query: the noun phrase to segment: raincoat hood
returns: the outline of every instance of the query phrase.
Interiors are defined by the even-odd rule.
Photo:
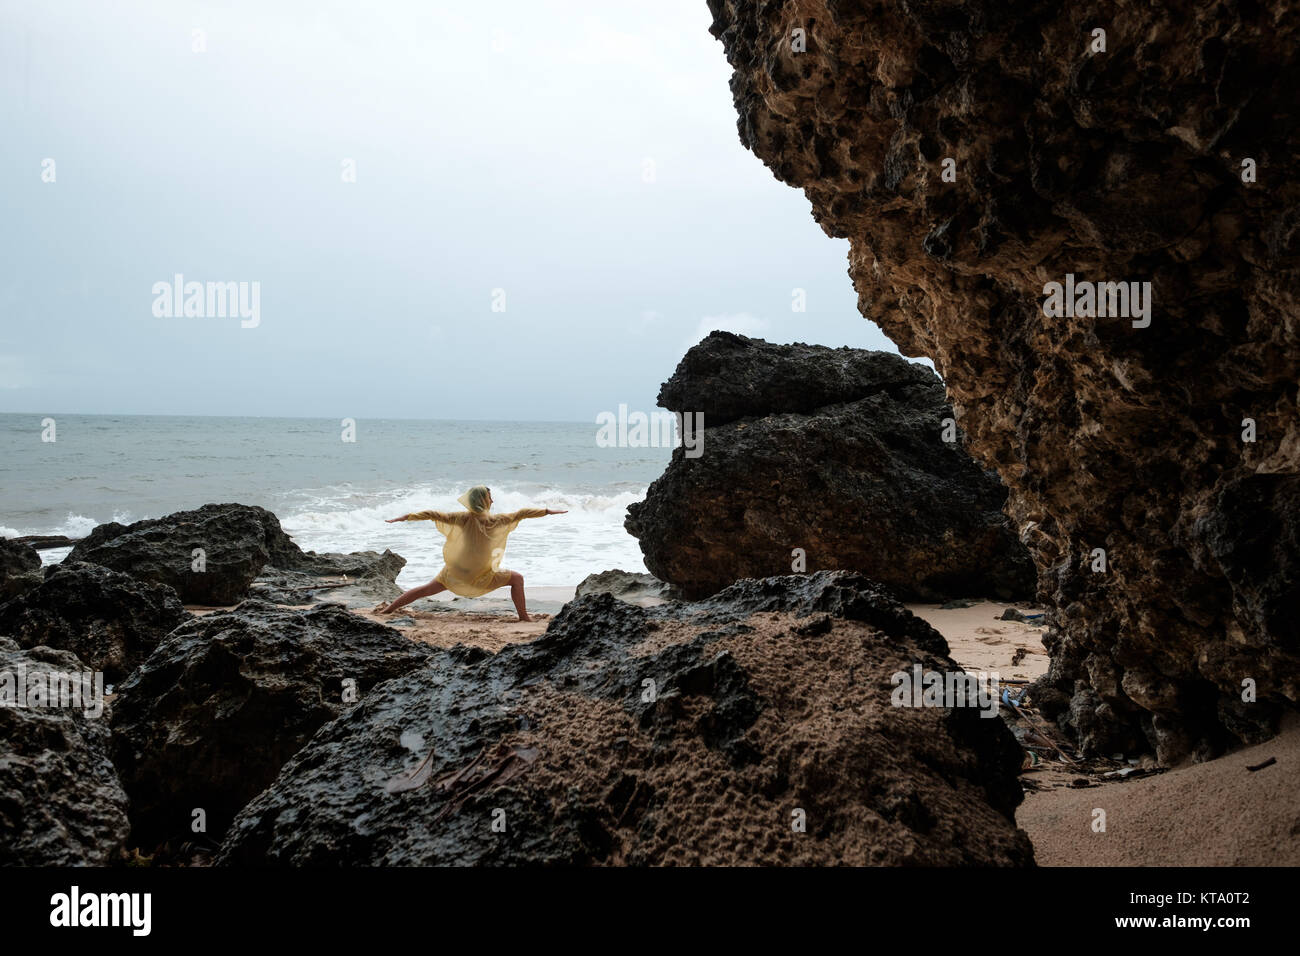
[[[481,514],[487,513],[490,507],[488,503],[490,494],[487,486],[474,486],[457,499],[459,503],[469,511]]]

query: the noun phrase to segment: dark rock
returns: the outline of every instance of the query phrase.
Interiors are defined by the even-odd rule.
[[[741,578],[786,574],[793,570],[854,569],[892,587],[906,600],[941,601],[958,595],[1031,598],[1035,579],[1029,555],[1001,510],[1007,493],[995,476],[980,469],[955,442],[943,441],[944,419],[951,417],[941,381],[930,371],[894,355],[800,345],[778,346],[728,333],[714,333],[690,350],[663,393],[704,401],[703,394],[715,383],[724,409],[750,411],[756,416],[717,424],[705,412],[702,455],[692,458],[678,447],[666,472],[650,486],[645,501],[629,506],[626,529],[640,540],[647,568],[691,599],[713,593]],[[792,385],[793,396],[769,390],[763,376],[770,365],[779,368],[778,382],[802,377],[835,386],[832,395],[851,401],[788,413],[784,408],[808,404]],[[847,382],[850,373],[879,372],[881,381]],[[696,383],[689,372],[708,368],[710,376]],[[803,549],[805,565],[796,564],[794,549]],[[766,412],[756,409],[760,400],[773,403]]]
[[[257,598],[283,604],[303,604],[315,601],[339,604],[349,607],[366,607],[398,597],[403,590],[395,581],[407,561],[390,550],[381,553],[370,551],[345,554],[307,552],[281,559],[291,561],[287,567],[266,567],[254,582],[253,591]]]
[[[305,552],[286,567],[292,570],[320,576],[344,576],[357,579],[368,578],[382,579],[391,583],[406,565],[406,560],[390,550],[385,550],[382,554],[374,551],[356,552],[349,554]]]
[[[1290,654],[1300,653],[1300,474],[1258,474],[1241,476],[1224,483],[1212,510],[1195,524],[1194,531],[1230,587],[1235,621],[1240,625],[1245,645],[1234,648],[1231,661],[1224,654],[1215,664],[1248,677],[1251,666],[1262,656],[1280,651]],[[1289,687],[1268,689],[1270,696],[1300,697],[1294,674]]]
[[[105,714],[94,716],[95,708],[0,705],[0,866],[107,866],[116,860],[128,834],[127,799],[109,757],[109,730]],[[0,692],[12,701],[20,671],[28,682],[48,685],[50,673],[82,675],[88,668],[72,654],[45,647],[24,650],[8,638],[0,637]]]
[[[170,633],[119,690],[113,717],[113,757],[131,801],[132,841],[142,847],[189,834],[192,810],[205,809],[209,834],[218,835],[242,806],[273,779],[283,763],[323,724],[349,709],[344,681],[353,681],[358,700],[377,683],[404,674],[425,661],[430,650],[392,630],[330,605],[297,611],[251,600],[232,610],[195,618]]]
[[[615,569],[589,575],[576,588],[575,597],[582,597],[591,594],[608,593],[625,602],[643,606],[648,606],[679,598],[673,587],[649,574],[630,572]]]
[[[228,865],[816,863],[1029,865],[1033,850],[1014,822],[1021,754],[1005,724],[971,708],[891,707],[892,675],[917,663],[934,670],[955,670],[942,637],[860,574],[824,573],[740,582],[705,602],[636,607],[602,592],[570,601],[539,639],[491,655],[464,646],[434,653],[427,666],[374,688],[361,703],[321,729],[236,819],[215,862]],[[806,833],[793,829],[798,810],[806,820]]]
[[[74,546],[81,539],[75,539],[62,535],[27,535],[9,539],[10,541],[27,545],[38,551],[48,550]]]
[[[780,345],[724,331],[715,331],[685,354],[670,379],[662,385],[657,404],[675,412],[703,413],[706,428],[746,418],[785,412],[809,414],[824,406],[844,404],[884,392],[904,399],[912,390],[933,391],[937,379],[930,370],[889,353],[847,348],[836,349],[802,344]]]
[[[1122,17],[1108,4],[1020,5],[996,2],[856,4],[827,0],[791,5],[747,0],[708,0],[729,63],[740,138],[781,180],[803,190],[823,231],[849,240],[849,270],[863,314],[879,324],[904,354],[931,358],[944,381],[969,451],[1011,489],[1007,510],[1033,552],[1058,639],[1051,673],[1057,692],[1081,697],[1072,711],[1091,740],[1143,738],[1171,759],[1219,750],[1258,721],[1230,718],[1249,678],[1270,709],[1300,701],[1300,651],[1295,642],[1296,616],[1278,612],[1296,588],[1295,501],[1286,487],[1300,472],[1300,324],[1295,290],[1300,286],[1300,125],[1293,92],[1300,81],[1300,22],[1285,2],[1125,5]],[[1069,276],[1083,282],[1152,282],[1150,325],[1135,329],[1132,315],[1049,317],[1042,308],[1046,284]],[[790,49],[793,26],[807,29],[807,52]],[[1106,52],[1090,51],[1094,25],[1107,30]],[[1272,556],[1246,577],[1252,546]],[[1092,570],[1097,548],[1107,552],[1106,571]],[[1242,181],[1245,161],[1255,165],[1257,182]]]
[[[39,585],[42,579],[41,569],[42,563],[38,552],[28,545],[12,539],[0,537],[0,602],[7,601]]]
[[[0,633],[14,638],[25,648],[43,645],[73,652],[89,669],[103,672],[106,682],[117,683],[137,668],[166,634],[189,618],[172,587],[147,583],[129,575],[96,565],[66,562],[50,567],[41,585],[0,607]]]
[[[185,511],[124,526],[115,522],[98,526],[73,548],[66,560],[98,564],[133,575],[138,578],[174,588],[185,603],[212,605],[234,604],[246,594],[249,586],[266,563],[287,567],[303,553],[282,530],[276,516],[263,508],[236,504],[210,504],[192,511]],[[196,554],[202,552],[203,570],[196,570]]]

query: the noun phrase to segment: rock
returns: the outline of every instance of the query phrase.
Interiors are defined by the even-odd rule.
[[[0,866],[108,866],[116,860],[128,834],[127,799],[109,757],[109,731],[106,716],[88,716],[85,708],[50,706],[0,706],[0,855]],[[38,682],[47,687],[53,674],[83,674],[87,667],[72,654],[42,646],[25,651],[9,638],[0,637],[0,694],[13,701],[20,672],[30,687]]]
[[[678,447],[665,474],[650,486],[645,501],[630,506],[625,526],[640,542],[648,570],[692,599],[713,593],[741,578],[786,574],[797,569],[795,549],[802,549],[807,570],[852,569],[891,586],[904,599],[941,602],[956,596],[1032,598],[1035,578],[1030,557],[1001,510],[1007,493],[995,476],[980,469],[955,442],[943,441],[944,419],[951,417],[941,381],[930,371],[891,354],[800,345],[778,346],[726,332],[715,332],[690,350],[659,398],[675,413],[698,410],[677,401],[704,403],[703,455],[691,458]],[[814,394],[844,401],[808,409],[808,399],[790,382],[816,383]],[[707,410],[710,396],[722,412],[716,422]],[[877,380],[848,381],[849,374],[878,374]],[[727,417],[744,411],[744,420]]]
[[[406,565],[406,559],[386,549],[382,554],[374,551],[356,552],[349,554],[305,552],[289,566],[293,570],[321,576],[345,576],[358,579],[366,578],[381,579],[391,583]]]
[[[186,604],[229,605],[241,599],[265,564],[287,565],[303,553],[282,530],[276,516],[263,508],[236,504],[208,504],[198,509],[170,514],[163,518],[143,520],[127,526],[114,522],[98,526],[76,545],[65,560],[100,564],[150,582],[172,586]],[[196,553],[203,552],[203,570],[195,570]]]
[[[1277,645],[1286,650],[1300,649],[1300,536],[1300,475],[1257,474],[1240,476],[1224,483],[1210,511],[1193,524],[1193,534],[1230,588],[1234,620],[1241,629],[1242,647],[1217,647],[1220,657],[1214,664],[1220,669],[1245,672]],[[1300,696],[1296,673],[1289,673],[1281,693],[1292,700]]]
[[[125,526],[118,523],[101,524],[80,541],[65,560],[101,564],[176,589],[185,603],[215,606],[231,605],[248,596],[280,603],[300,605],[317,601],[354,607],[369,606],[402,593],[395,580],[407,561],[391,551],[344,554],[303,552],[283,530],[276,515],[262,508],[237,504],[211,505]],[[192,569],[196,548],[205,551],[205,568],[201,572]]]
[[[101,671],[109,684],[121,681],[144,660],[164,636],[189,618],[172,587],[147,583],[132,576],[96,565],[67,562],[50,567],[41,585],[0,607],[0,634],[11,636],[24,648],[44,645],[73,652],[90,670]]]
[[[214,863],[228,865],[712,864],[717,863],[980,865],[1030,865],[1033,850],[1014,822],[1021,754],[1005,724],[973,710],[891,706],[892,675],[918,664],[943,672],[955,669],[941,635],[893,601],[884,589],[856,573],[821,573],[738,583],[707,601],[637,607],[600,592],[570,601],[539,639],[492,654],[463,646],[434,653],[427,666],[374,688],[361,703],[322,729],[238,815]]]
[[[7,601],[39,585],[42,579],[41,569],[42,563],[39,554],[30,546],[12,539],[0,537],[0,602]]]
[[[290,559],[290,568],[266,567],[254,582],[253,589],[257,598],[283,604],[303,604],[315,601],[339,604],[349,607],[370,607],[380,601],[389,601],[403,593],[396,580],[407,560],[388,549],[381,553],[370,551],[346,554],[306,552]]]
[[[673,587],[649,574],[630,572],[615,569],[589,575],[576,588],[575,597],[582,597],[590,594],[609,593],[620,600],[640,606],[650,606],[679,598]]]
[[[1007,621],[1026,622],[1025,615],[1014,608],[1006,608],[997,620]]]
[[[343,698],[351,680],[358,700],[377,683],[403,674],[425,661],[429,649],[388,628],[329,605],[296,611],[259,601],[247,601],[232,610],[196,618],[171,632],[118,690],[113,719],[113,757],[131,801],[132,843],[144,847],[188,834],[194,808],[205,810],[209,835],[219,835],[237,811],[272,780],[280,768],[320,726],[353,706]]]
[[[848,348],[837,349],[800,343],[780,345],[724,331],[715,331],[686,353],[669,380],[662,385],[657,401],[664,409],[702,413],[706,427],[782,412],[812,414],[822,407],[853,402],[881,392],[905,396],[914,390],[933,392],[937,379],[929,369],[890,353]]]
[[[1045,8],[992,1],[858,4],[815,0],[797,6],[744,0],[709,0],[713,27],[735,72],[731,81],[741,139],[781,180],[804,191],[823,232],[849,240],[849,270],[864,316],[878,323],[905,355],[929,356],[942,377],[969,451],[1010,489],[1008,511],[1034,554],[1042,598],[1054,605],[1047,640],[1054,659],[1046,683],[1077,700],[1069,709],[1094,741],[1136,737],[1171,760],[1219,751],[1296,704],[1300,656],[1293,629],[1272,612],[1296,582],[1295,506],[1284,487],[1300,472],[1300,304],[1300,157],[1294,89],[1300,78],[1300,23],[1281,0],[1247,4],[1126,5],[1121,13],[1096,1]],[[1095,307],[1048,315],[1049,283],[1150,282],[1149,308],[1092,318]],[[1258,688],[1257,720],[1230,719],[1247,678]],[[1153,686],[1151,677],[1174,691],[1143,703],[1124,688]],[[1248,579],[1240,575],[1255,547],[1275,558]],[[1229,519],[1247,499],[1264,509],[1234,529]],[[1106,52],[1092,52],[1094,26],[1106,29]],[[795,26],[806,29],[806,51],[791,49]],[[1106,570],[1094,570],[1096,548],[1105,550]],[[1130,667],[1144,673],[1136,683],[1122,681]]]
[[[14,542],[28,545],[37,551],[72,547],[81,539],[75,539],[62,535],[25,535],[7,540]]]

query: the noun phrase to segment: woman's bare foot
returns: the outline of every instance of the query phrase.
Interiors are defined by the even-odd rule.
[[[520,622],[532,622],[533,618],[526,613],[524,613],[519,615],[518,620]]]

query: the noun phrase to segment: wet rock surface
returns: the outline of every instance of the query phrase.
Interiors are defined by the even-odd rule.
[[[38,552],[28,544],[0,537],[0,602],[7,601],[40,584],[42,577],[41,571],[42,563]]]
[[[429,649],[386,627],[362,619],[339,607],[323,606],[298,611],[259,601],[247,601],[232,610],[195,618],[170,633],[136,672],[119,687],[113,710],[113,758],[131,800],[132,844],[144,848],[189,835],[193,809],[205,810],[208,834],[218,836],[237,811],[265,786],[321,725],[340,715],[378,683],[401,675],[425,662]]]
[[[601,592],[572,601],[538,640],[493,654],[464,647],[434,653],[427,665],[373,689],[362,702],[322,728],[237,817],[215,862],[227,865],[813,863],[1028,865],[1032,848],[1011,820],[1022,793],[1016,778],[1022,755],[1004,724],[972,710],[891,706],[892,674],[915,664],[952,670],[944,638],[861,575],[841,572],[741,582],[707,601],[639,608]]]
[[[190,618],[171,587],[146,583],[132,576],[96,565],[67,562],[51,566],[39,586],[0,607],[0,634],[12,638],[25,648],[43,645],[72,652],[90,669],[103,672],[106,683],[120,682],[143,661],[166,634]]]
[[[23,535],[8,540],[14,543],[25,544],[38,551],[73,547],[79,539],[74,539],[64,535]]]
[[[349,554],[304,552],[283,530],[276,515],[260,507],[238,504],[213,504],[125,526],[115,522],[98,526],[75,546],[64,562],[82,561],[114,568],[144,580],[172,586],[187,605],[228,606],[248,597],[286,604],[334,603],[356,608],[391,599],[402,592],[395,582],[406,560],[393,552],[358,552]],[[202,570],[196,569],[196,552],[202,550]]]
[[[0,866],[105,866],[115,862],[128,834],[127,800],[109,756],[109,730],[107,716],[88,716],[86,708],[39,706],[0,706]],[[13,681],[21,671],[29,688],[38,682],[48,685],[50,673],[81,674],[87,667],[69,652],[42,647],[25,651],[9,638],[0,637],[0,674]],[[17,682],[5,688],[10,695],[16,692]]]
[[[228,605],[240,600],[266,563],[289,566],[302,552],[283,531],[276,516],[263,508],[236,504],[209,504],[197,509],[133,523],[127,526],[114,522],[98,526],[75,546],[65,561],[86,561],[130,574],[138,578],[174,588],[185,604]]]
[[[879,324],[905,354],[929,356],[942,376],[971,454],[998,472],[1010,490],[1009,511],[1035,556],[1042,598],[1055,604],[1051,671],[1040,689],[1087,748],[1150,747],[1166,762],[1209,755],[1267,729],[1280,706],[1295,706],[1300,658],[1295,632],[1274,610],[1292,591],[1298,555],[1289,484],[1300,470],[1300,303],[1300,139],[1293,91],[1300,80],[1300,24],[1284,3],[1155,5],[1084,3],[1025,7],[992,2],[868,3],[708,0],[729,63],[740,138],[783,182],[803,189],[824,232],[850,240],[849,269],[863,314]],[[1148,315],[1045,314],[1045,284],[1069,277],[1085,282],[1151,282]],[[1247,679],[1257,687],[1256,703],[1241,700]],[[1105,570],[1095,570],[1095,549],[1105,550]]]
[[[905,600],[944,601],[959,596],[1032,597],[1035,579],[1032,561],[1002,511],[1007,492],[995,476],[976,465],[957,443],[948,408],[942,383],[932,371],[888,353],[799,345],[783,346],[725,332],[715,332],[690,350],[660,394],[660,403],[675,412],[704,411],[703,455],[691,458],[679,447],[664,475],[649,487],[645,501],[629,506],[626,529],[640,540],[648,569],[692,598],[711,594],[741,578],[786,574],[793,570],[851,569],[889,585]],[[795,566],[795,549],[803,549],[804,568]]]

